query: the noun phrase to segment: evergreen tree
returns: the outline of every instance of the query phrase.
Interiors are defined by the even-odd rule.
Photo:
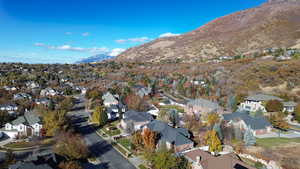
[[[223,140],[223,134],[221,129],[221,125],[219,124],[215,124],[213,128],[214,131],[216,131],[220,140]]]
[[[244,135],[244,141],[245,145],[250,146],[252,146],[256,144],[256,139],[253,134],[250,130],[247,130]]]

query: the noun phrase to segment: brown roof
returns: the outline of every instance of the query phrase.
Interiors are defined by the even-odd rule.
[[[184,156],[193,161],[194,162],[198,161],[197,160],[197,156],[200,156],[200,163],[203,168],[204,169],[255,169],[255,167],[252,167],[246,164],[239,160],[237,156],[234,154],[229,154],[223,155],[216,157],[205,151],[198,149],[184,153]]]

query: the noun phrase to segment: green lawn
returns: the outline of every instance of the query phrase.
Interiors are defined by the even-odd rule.
[[[126,148],[128,149],[126,150],[131,150],[131,141],[129,139],[125,138],[120,138],[122,139],[118,139],[117,142]]]
[[[166,106],[161,106],[161,109],[166,109],[167,110],[172,109],[176,109],[178,112],[183,113],[184,112],[184,108],[180,107],[181,106],[171,105],[164,105]]]
[[[256,141],[257,145],[260,146],[268,148],[270,148],[278,146],[284,144],[292,143],[293,142],[300,143],[300,138],[257,138]]]
[[[141,163],[138,167],[141,169],[147,169],[147,167],[146,167],[142,164]]]
[[[29,148],[37,145],[37,143],[33,142],[17,142],[15,143],[9,143],[4,146],[4,147],[9,148]]]
[[[116,127],[119,122],[120,121],[115,121],[110,123],[109,123],[100,128],[99,130],[101,130],[106,134],[110,136],[113,136],[121,134],[121,131]],[[113,130],[107,130],[107,128],[117,128]]]

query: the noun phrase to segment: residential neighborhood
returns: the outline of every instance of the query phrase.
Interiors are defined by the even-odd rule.
[[[0,169],[300,169],[300,0],[239,0],[231,1],[167,0],[0,0]]]

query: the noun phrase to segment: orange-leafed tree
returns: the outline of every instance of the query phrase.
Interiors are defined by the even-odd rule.
[[[153,131],[149,130],[151,129],[146,128],[145,130],[144,128],[143,135],[143,140],[145,148],[151,151],[153,151],[155,149],[156,145],[156,140],[157,134]]]

